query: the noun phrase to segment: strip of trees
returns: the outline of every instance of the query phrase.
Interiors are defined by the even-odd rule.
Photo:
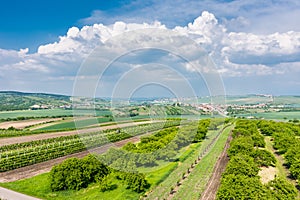
[[[34,141],[17,144],[8,145],[0,147],[0,172],[8,171],[14,169],[42,162],[85,150],[88,148],[95,148],[111,142],[119,141],[151,131],[160,130],[158,129],[176,126],[180,124],[180,120],[169,120],[166,122],[161,122],[120,129],[109,130],[101,132],[97,132],[78,135],[67,136],[36,141]]]
[[[256,121],[244,120],[240,120],[236,122],[236,126],[232,134],[233,139],[228,150],[228,154],[230,158],[229,162],[224,173],[222,174],[221,185],[217,193],[217,199],[223,200],[240,199],[262,199],[264,200],[295,199],[297,195],[297,191],[295,187],[285,179],[277,177],[267,184],[262,184],[258,175],[260,167],[274,166],[276,161],[276,160],[272,153],[264,149],[265,145],[264,138],[258,130]]]
[[[273,141],[273,145],[276,150],[278,154],[282,155],[284,157],[285,163],[289,170],[291,174],[292,178],[296,179],[299,183],[300,179],[300,138],[299,140],[300,132],[300,124],[269,121],[261,121],[257,124],[263,134],[272,137]]]
[[[201,120],[196,122],[192,122],[181,127],[180,128],[176,127],[161,130],[154,134],[150,136],[142,137],[139,143],[135,144],[128,142],[123,148],[119,149],[110,149],[106,154],[101,157],[102,161],[112,167],[118,169],[137,170],[135,169],[142,166],[146,167],[157,166],[159,161],[176,161],[176,157],[181,149],[192,143],[200,142],[205,138],[210,124],[210,120],[205,120]]]
[[[126,185],[126,188],[139,193],[144,191],[150,186],[146,179],[144,174],[138,172],[138,167],[142,166],[146,167],[156,165],[158,160],[174,160],[179,150],[184,147],[193,142],[200,142],[205,138],[210,124],[210,120],[200,120],[202,121],[192,122],[181,127],[171,127],[160,130],[149,136],[142,137],[139,143],[135,144],[130,142],[120,149],[111,148],[106,154],[94,156],[90,155],[82,159],[72,158],[66,160],[62,163],[53,167],[50,173],[50,183],[52,191],[71,190],[78,190],[82,188],[86,188],[90,183],[98,183],[102,192],[115,189],[117,188],[116,180],[122,181],[122,185]]]

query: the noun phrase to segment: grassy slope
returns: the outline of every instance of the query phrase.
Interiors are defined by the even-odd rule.
[[[173,199],[188,199],[190,200],[195,199],[199,199],[201,195],[201,194],[205,189],[207,183],[213,171],[215,163],[216,163],[218,158],[222,152],[230,132],[232,128],[232,126],[226,128],[220,136],[219,140],[217,141],[211,151],[204,157],[202,159],[192,172],[188,179],[184,181],[178,192],[175,195]]]
[[[300,119],[300,112],[294,111],[292,112],[277,112],[261,113],[244,114],[236,115],[239,116],[245,116],[243,117],[254,116],[260,118],[270,119],[277,120],[283,120],[284,118],[291,119]]]
[[[116,179],[114,183],[119,186],[115,190],[106,192],[100,192],[99,185],[97,184],[91,184],[88,188],[77,191],[72,191],[52,192],[50,189],[48,178],[49,173],[45,173],[31,178],[17,181],[9,183],[1,183],[0,185],[13,190],[33,196],[35,196],[44,199],[113,199],[138,199],[141,194],[136,193],[126,189],[124,185]],[[181,162],[160,163],[160,167],[155,167],[152,169],[141,169],[141,171],[147,171],[147,176],[146,177],[148,181],[151,185],[151,191],[154,187],[155,189],[152,195],[156,195],[161,196],[160,190],[166,186],[173,186],[190,164],[209,143],[212,138],[217,134],[217,131],[209,131],[208,138],[201,143],[196,144],[192,144],[188,147],[182,150],[179,159]],[[168,193],[169,191],[168,187],[165,192]],[[212,156],[216,156],[212,152]],[[211,163],[206,161],[206,164]],[[221,137],[225,137],[226,133],[225,135]],[[213,165],[210,167],[213,168]]]
[[[148,195],[147,199],[154,199],[159,196],[159,199],[163,199],[168,197],[171,188],[175,186],[177,181],[181,178],[183,173],[187,171],[187,170],[194,161],[198,156],[208,145],[214,137],[218,133],[219,129],[218,131],[209,131],[207,135],[207,139],[202,142],[203,143],[197,144],[193,144],[192,148],[194,148],[190,153],[190,154],[187,158],[187,159],[182,162],[179,163],[177,168],[172,172],[171,172],[169,176],[156,187],[152,189],[151,193]],[[185,153],[181,155],[181,159],[182,158],[186,156],[185,154],[187,153]]]

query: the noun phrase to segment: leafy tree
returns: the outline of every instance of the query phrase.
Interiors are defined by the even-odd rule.
[[[300,180],[300,159],[299,161],[298,159],[294,161],[292,165],[291,165],[289,170],[290,170],[292,176],[296,179]]]
[[[127,173],[125,177],[125,181],[127,184],[127,188],[132,190],[136,192],[141,192],[145,190],[149,187],[149,184],[146,179],[144,174],[138,173]]]
[[[58,165],[53,167],[50,173],[50,184],[52,191],[64,190],[69,189],[77,190],[85,186],[84,179],[81,168],[81,163],[79,159],[77,158],[71,158],[66,160],[62,163]]]
[[[258,174],[259,169],[253,158],[247,155],[242,154],[238,154],[231,158],[231,159],[227,166],[225,171],[223,175],[225,176],[228,175],[232,174],[233,175],[242,175],[252,177],[256,177]]]
[[[103,192],[113,190],[117,188],[117,184],[114,184],[112,180],[112,176],[110,175],[108,175],[99,182],[100,187],[100,191]]]
[[[254,146],[259,147],[263,147],[261,148],[265,147],[266,144],[264,140],[264,136],[257,132],[257,133],[252,134],[252,137],[251,135],[253,142],[254,140]]]
[[[300,144],[298,139],[296,143],[294,144],[296,145],[291,146],[284,155],[284,156],[287,166],[291,166],[296,160],[300,160]]]
[[[256,163],[260,166],[275,166],[276,160],[276,159],[272,153],[266,150],[262,149],[255,149],[252,153],[251,155],[254,159],[255,163]]]
[[[221,183],[221,185],[217,193],[217,199],[220,200],[226,200],[251,199],[270,200],[271,198],[270,192],[267,189],[260,181],[258,177],[251,177],[240,174],[237,175],[231,174],[228,175],[223,177]]]
[[[289,148],[295,144],[295,142],[296,142],[294,133],[290,131],[284,131],[286,132],[279,133],[277,132],[273,134],[274,140],[274,148],[278,150],[278,152],[284,154]]]
[[[231,142],[230,147],[228,151],[228,154],[230,157],[235,155],[239,153],[247,155],[250,155],[253,150],[254,143],[251,137],[248,137],[242,136],[235,139]]]
[[[272,195],[272,199],[279,200],[292,200],[296,199],[297,195],[297,189],[290,183],[286,180],[285,179],[276,177],[274,180],[273,180],[267,185],[270,190]]]
[[[107,175],[109,174],[108,168],[97,160],[97,159],[90,155],[84,158],[85,159],[71,158],[67,159],[63,162],[53,167],[50,172],[50,186],[52,191],[67,190],[67,189],[76,190],[87,187],[89,183],[100,181]]]

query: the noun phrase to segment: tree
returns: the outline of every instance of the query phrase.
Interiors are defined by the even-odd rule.
[[[299,161],[298,159],[294,161],[289,170],[290,170],[292,176],[296,179],[300,180],[300,159]]]
[[[145,175],[140,173],[126,173],[125,179],[126,185],[127,183],[127,188],[132,190],[136,192],[141,192],[145,190],[149,187],[149,184],[145,178]]]
[[[237,175],[231,174],[228,175],[222,178],[221,185],[217,193],[217,199],[220,200],[224,200],[245,199],[251,199],[270,200],[271,198],[270,193],[267,189],[260,181],[258,177],[250,177],[240,174]]]
[[[99,162],[96,158],[90,155],[82,159],[75,158],[71,158],[67,159],[60,164],[53,167],[50,172],[50,186],[52,191],[67,190],[67,189],[76,190],[87,187],[92,182],[100,181],[109,174],[109,170],[106,166]]]
[[[245,136],[241,136],[235,139],[231,142],[230,147],[228,151],[228,154],[230,157],[235,155],[239,153],[247,155],[250,155],[253,150],[254,143],[251,137],[250,136],[246,137]]]
[[[259,169],[253,158],[247,155],[242,154],[238,154],[231,158],[231,159],[227,166],[225,171],[223,175],[225,176],[228,175],[232,174],[233,175],[242,175],[250,177],[256,177],[258,174]]]
[[[267,185],[271,192],[272,196],[273,199],[280,200],[284,199],[285,200],[292,200],[296,199],[297,195],[297,189],[290,183],[286,180],[285,179],[276,177],[274,180],[273,180]]]
[[[264,149],[255,149],[252,153],[251,155],[254,159],[255,163],[256,163],[260,166],[275,166],[276,160],[276,159],[272,153]]]

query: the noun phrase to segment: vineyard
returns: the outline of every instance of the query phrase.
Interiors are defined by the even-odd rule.
[[[0,147],[0,168],[2,172],[83,151],[87,148],[94,149],[100,146],[133,137],[139,136],[139,143],[128,142],[120,148],[110,148],[102,154],[90,155],[82,159],[74,158],[68,159],[52,168],[51,172],[27,179],[1,185],[44,199],[81,199],[90,194],[97,199],[109,198],[118,199],[200,199],[207,188],[215,167],[226,144],[230,135],[231,140],[227,153],[229,161],[226,166],[223,162],[222,176],[218,186],[210,196],[216,195],[216,199],[248,199],[277,200],[282,199],[291,200],[299,198],[298,183],[300,176],[300,136],[300,123],[278,122],[263,120],[206,119],[198,121],[194,120],[190,121],[170,120],[119,129],[112,129],[99,132],[93,132],[10,145]],[[37,181],[47,180],[37,192],[28,183],[33,183]],[[270,169],[275,169],[273,174],[264,174],[259,172]],[[268,181],[263,182],[263,176],[268,176]]]
[[[190,166],[190,162],[194,162],[194,158],[199,156],[197,149],[208,150],[208,145],[216,136],[206,141],[207,133],[210,132],[221,134],[220,130],[215,128],[224,122],[221,120],[217,123],[212,122],[208,119],[199,121],[186,121],[183,123],[178,120],[168,120],[163,126],[162,122],[135,127],[129,127],[119,131],[118,129],[106,131],[101,134],[96,133],[82,134],[80,136],[87,146],[94,145],[88,138],[93,137],[105,136],[106,140],[118,140],[117,136],[127,137],[128,135],[132,136],[141,133],[150,133],[146,136],[142,136],[139,143],[128,143],[121,148],[108,150],[106,153],[98,156],[100,162],[105,164],[109,168],[101,167],[97,172],[101,174],[93,173],[94,168],[92,163],[96,162],[91,160],[91,156],[81,159],[72,158],[53,168],[51,172],[47,177],[47,189],[50,184],[55,195],[62,196],[60,190],[64,190],[64,194],[72,189],[78,190],[79,193],[87,187],[92,187],[97,189],[97,198],[109,198],[109,194],[114,195],[116,200],[125,197],[132,199],[136,199],[150,188],[155,188],[161,182],[168,177],[169,173],[175,170],[181,174],[187,170]],[[36,144],[31,143],[17,144],[9,148],[6,146],[6,152],[10,152],[17,148],[22,149],[27,149],[38,145],[52,144],[51,140],[46,141],[36,141]],[[94,174],[92,179],[84,177],[90,173]],[[27,180],[16,181],[17,184],[26,182]],[[46,199],[50,198],[42,195],[41,198]],[[118,197],[113,194],[123,194]],[[32,178],[35,179],[40,177],[38,176]],[[63,188],[58,185],[65,185]],[[207,137],[212,137],[211,133]],[[80,199],[79,194],[76,198]],[[11,185],[9,183],[4,185]],[[104,170],[102,174],[101,170]]]
[[[29,142],[18,144],[9,145],[0,147],[0,171],[2,172],[26,166],[64,156],[70,154],[82,151],[86,149],[94,148],[108,143],[122,140],[145,133],[161,129],[163,126],[164,128],[181,125],[179,120],[170,120],[166,122],[161,122],[152,124],[142,125],[134,127],[129,127],[120,129],[110,130],[100,132],[88,133],[79,135],[68,136],[43,140]]]

